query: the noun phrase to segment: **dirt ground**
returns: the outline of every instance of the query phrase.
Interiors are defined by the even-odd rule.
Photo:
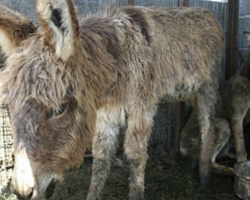
[[[209,183],[206,188],[201,188],[199,184],[198,174],[198,170],[192,168],[189,162],[173,155],[172,153],[168,153],[158,150],[150,153],[150,157],[147,165],[145,181],[145,196],[146,200],[223,200],[239,200],[233,191],[234,178],[220,175],[212,175]],[[84,165],[79,169],[66,173],[64,184],[58,187],[51,200],[77,200],[86,199],[88,188],[90,183],[92,159],[86,159]],[[125,200],[128,193],[128,172],[129,174],[127,163],[123,161],[122,156],[114,161],[112,169],[104,189],[103,200]]]
[[[234,178],[220,175],[212,175],[209,183],[206,188],[201,188],[199,184],[198,173],[198,169],[191,167],[190,162],[176,156],[172,153],[154,149],[149,151],[150,156],[147,164],[145,182],[145,196],[146,200],[239,200],[233,191]],[[58,186],[51,200],[82,200],[86,199],[88,188],[90,183],[91,173],[92,158],[87,158],[84,164],[79,168],[66,173],[64,182]],[[129,171],[127,163],[125,162],[121,153],[119,153],[118,158],[113,163],[112,169],[105,186],[103,196],[103,200],[125,200],[128,193],[128,175]],[[234,161],[230,160],[225,162],[229,165],[233,165]],[[14,197],[9,197],[8,200],[14,200]],[[8,188],[4,191],[8,193]],[[0,200],[5,200],[4,198],[0,198]]]

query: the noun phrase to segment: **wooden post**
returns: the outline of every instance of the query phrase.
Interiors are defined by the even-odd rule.
[[[176,113],[175,128],[174,141],[173,148],[175,153],[177,154],[179,153],[179,149],[180,133],[182,128],[184,124],[185,114],[185,102],[181,102],[176,104]],[[178,3],[179,7],[180,6],[188,7],[189,3],[189,0],[179,0]]]
[[[128,0],[128,5],[135,5],[134,0]]]
[[[239,0],[229,0],[228,3],[228,14],[227,23],[226,42],[226,47],[225,66],[226,64],[225,78],[226,80],[236,73],[237,65],[238,44],[238,32],[239,12]]]

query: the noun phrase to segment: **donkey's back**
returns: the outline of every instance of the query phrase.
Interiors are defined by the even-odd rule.
[[[116,39],[111,40],[112,48],[108,51],[113,54],[120,66],[124,66],[125,73],[128,76],[129,84],[126,84],[127,92],[130,93],[136,89],[142,90],[144,95],[153,95],[158,97],[169,97],[172,99],[183,99],[190,98],[190,95],[195,93],[205,82],[209,82],[213,85],[217,82],[219,66],[221,61],[221,55],[223,47],[223,31],[219,24],[209,11],[201,8],[178,8],[150,7],[126,7],[119,9],[109,10],[103,13],[99,14],[112,19],[111,21],[104,20],[106,24],[101,26],[106,30],[112,22],[116,29]],[[91,24],[84,19],[82,23]],[[82,31],[86,30],[83,24]],[[87,20],[94,20],[91,18]]]

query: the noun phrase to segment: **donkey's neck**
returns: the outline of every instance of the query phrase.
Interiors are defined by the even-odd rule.
[[[120,47],[116,33],[115,26],[112,22],[112,20],[107,18],[90,18],[82,22],[81,27],[81,37],[82,55],[78,55],[82,58],[81,64],[82,62],[86,72],[85,77],[86,82],[91,88],[95,95],[96,101],[100,101],[104,102],[108,100],[117,99],[120,94],[121,87],[124,83],[125,73],[124,69],[118,67],[116,66],[121,66],[118,62],[119,59],[117,59],[120,49]]]

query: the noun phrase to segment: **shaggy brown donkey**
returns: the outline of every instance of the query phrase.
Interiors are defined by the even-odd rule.
[[[144,200],[144,176],[146,163],[148,158],[147,149],[153,123],[153,118],[156,112],[158,102],[163,99],[171,101],[190,100],[197,110],[202,137],[202,144],[200,156],[200,177],[203,183],[209,174],[210,160],[209,146],[213,131],[212,123],[216,98],[217,82],[223,46],[223,32],[221,27],[214,17],[207,10],[196,8],[122,7],[112,6],[97,13],[79,20],[72,0],[37,0],[37,13],[40,23],[40,28],[36,32],[32,24],[26,19],[2,6],[0,8],[0,38],[4,38],[4,43],[0,42],[7,57],[6,67],[0,72],[0,94],[1,102],[9,105],[11,114],[14,137],[15,167],[11,184],[12,191],[26,199],[33,199],[45,193],[50,196],[53,187],[57,181],[61,180],[65,170],[78,166],[82,163],[85,150],[92,142],[93,160],[93,174],[87,200],[101,199],[101,193],[115,153],[118,141],[120,127],[126,127],[124,146],[124,152],[130,164],[130,188],[128,196],[130,200]],[[25,32],[28,37],[23,39],[16,31],[16,27]],[[24,28],[28,22],[30,28]]]

